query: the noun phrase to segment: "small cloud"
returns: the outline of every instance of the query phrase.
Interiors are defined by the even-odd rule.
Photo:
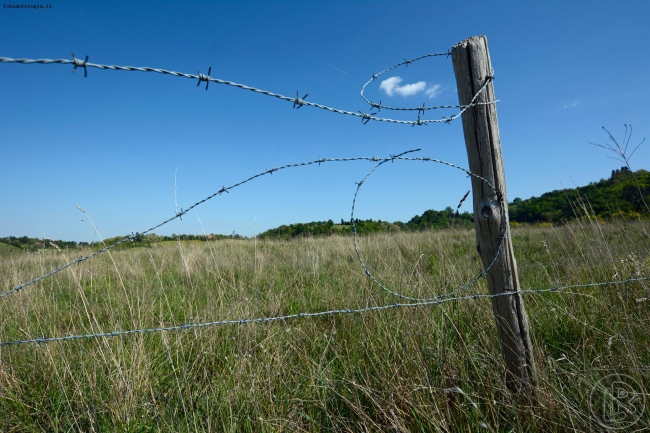
[[[442,86],[439,84],[435,84],[426,89],[425,94],[431,99],[435,98],[436,96],[440,94],[442,90]]]
[[[400,76],[395,76],[382,81],[380,85],[380,89],[385,91],[388,96],[392,96],[396,94],[406,97],[415,95],[424,91],[429,98],[433,98],[439,94],[442,90],[442,86],[438,84],[433,84],[427,88],[427,83],[424,81],[420,81],[415,83],[400,85],[403,80]]]
[[[579,105],[579,102],[575,101],[574,102],[567,104],[563,105],[563,109],[567,109],[574,108]]]
[[[422,81],[416,83],[403,85],[404,86],[397,86],[395,89],[396,92],[405,97],[414,95],[419,93],[423,91],[426,87],[426,82]]]

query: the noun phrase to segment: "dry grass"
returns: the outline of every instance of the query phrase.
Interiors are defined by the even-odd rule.
[[[540,378],[539,394],[534,404],[509,393],[503,385],[504,371],[489,300],[451,302],[435,307],[402,308],[357,315],[341,315],[238,326],[220,326],[170,332],[3,347],[0,356],[0,431],[214,431],[218,432],[333,431],[421,432],[448,431],[602,431],[590,413],[589,393],[601,377],[613,371],[627,374],[650,391],[650,293],[647,282],[618,286],[583,288],[525,297]],[[98,256],[0,301],[0,341],[111,331],[389,304],[398,300],[372,284],[362,272],[348,236],[283,242],[227,240],[207,243],[162,244]],[[588,220],[565,227],[521,227],[512,231],[523,289],[603,281],[650,274],[650,227],[647,222],[616,222],[603,225]],[[364,259],[375,276],[392,289],[411,296],[434,296],[462,285],[481,271],[472,232],[447,231],[368,236],[360,241]],[[29,254],[4,253],[0,267],[3,291],[74,258],[64,250]],[[635,428],[650,428],[648,406]],[[483,280],[462,293],[486,292]]]

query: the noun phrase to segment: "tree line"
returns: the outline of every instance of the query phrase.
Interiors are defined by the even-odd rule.
[[[26,236],[18,237],[12,236],[0,238],[0,243],[8,244],[26,251],[34,252],[39,250],[48,249],[64,250],[65,249],[75,249],[87,247],[94,249],[101,248],[105,246],[111,245],[129,237],[129,235],[107,238],[102,241],[86,242],[65,241],[61,240],[54,240],[47,238],[31,238]],[[179,235],[163,236],[154,233],[145,235],[137,234],[130,239],[113,248],[120,249],[124,249],[138,247],[145,247],[159,242],[170,241],[199,241],[203,242],[227,239],[247,239],[246,237],[235,233],[228,235],[217,234],[201,235],[183,234]]]
[[[379,232],[416,231],[464,226],[471,226],[474,217],[467,212],[457,213],[450,206],[442,211],[428,210],[421,215],[417,215],[406,223],[399,221],[391,223],[386,221],[369,219],[365,220],[355,219],[353,223],[358,234],[366,234]],[[331,219],[325,222],[316,222],[285,225],[263,232],[258,237],[264,239],[289,239],[304,236],[328,236],[340,233],[351,232],[353,221],[341,219],[339,224],[335,224]]]

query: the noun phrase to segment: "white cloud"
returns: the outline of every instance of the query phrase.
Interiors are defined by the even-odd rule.
[[[385,91],[388,96],[392,96],[397,94],[405,97],[415,95],[424,91],[429,98],[433,98],[439,94],[442,90],[442,86],[438,84],[433,84],[427,88],[427,83],[424,81],[420,81],[415,83],[400,85],[403,80],[400,76],[395,76],[382,81],[380,85],[380,89]]]
[[[579,105],[579,102],[575,101],[574,102],[567,104],[563,105],[563,108],[566,109],[574,108]]]

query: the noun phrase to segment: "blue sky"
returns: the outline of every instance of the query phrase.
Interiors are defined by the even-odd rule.
[[[487,35],[493,67],[509,200],[539,195],[550,190],[583,185],[604,178],[621,165],[589,142],[607,143],[604,125],[619,139],[626,123],[634,126],[631,145],[650,135],[650,54],[647,49],[650,1],[448,2],[320,1],[288,2],[78,2],[51,0],[47,9],[0,8],[0,57],[70,59],[72,52],[92,63],[155,67],[194,74],[212,69],[211,76],[294,97],[297,90],[310,101],[349,111],[371,111],[358,93],[365,82],[374,74],[406,59],[449,50],[454,44],[474,35]],[[88,69],[88,78],[68,65],[28,65],[0,63],[0,144],[2,152],[0,234],[83,241],[92,241],[94,229],[85,218],[91,217],[103,237],[141,232],[174,215],[176,203],[183,209],[216,191],[269,168],[324,157],[385,156],[420,147],[420,155],[468,166],[461,122],[414,127],[376,122],[363,125],[360,119],[308,107],[292,109],[292,103],[215,83],[196,87],[196,81],[150,73]],[[371,162],[348,162],[292,169],[261,177],[201,205],[180,220],[157,229],[155,233],[237,233],[250,236],[281,224],[348,218],[356,184],[373,167]],[[455,207],[471,185],[461,172],[434,164],[397,162],[384,165],[364,184],[357,202],[357,217],[403,222],[426,210]],[[367,87],[369,99],[393,106],[458,104],[451,60],[437,56],[389,72]],[[649,168],[650,144],[643,144],[631,160],[632,168]],[[381,116],[414,121],[418,114],[381,110]],[[427,111],[425,119],[449,116],[454,111]]]

